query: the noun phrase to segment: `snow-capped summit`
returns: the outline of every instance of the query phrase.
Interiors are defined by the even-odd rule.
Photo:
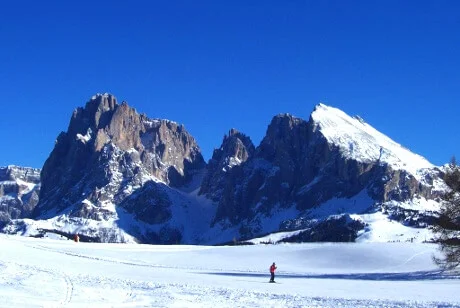
[[[391,139],[368,124],[360,117],[351,117],[339,109],[327,106],[321,103],[316,106],[311,116],[314,131],[319,130],[327,139],[332,144],[339,147],[342,154],[347,157],[354,160],[365,163],[377,162],[391,165],[393,169],[403,169],[408,171],[414,176],[418,176],[418,170],[435,167],[423,157],[414,153]]]
[[[351,117],[338,109],[320,103],[312,113],[309,122],[289,114],[280,114],[274,117],[267,129],[267,133],[253,155],[242,164],[231,169],[216,181],[213,198],[219,202],[215,222],[225,227],[234,226],[239,228],[239,237],[246,238],[280,230],[308,229],[315,237],[308,234],[297,237],[305,241],[322,240],[335,240],[339,238],[353,238],[357,236],[355,228],[362,228],[370,219],[361,219],[356,223],[347,218],[384,208],[387,213],[410,225],[424,225],[430,220],[418,216],[417,211],[410,212],[415,208],[436,208],[437,202],[430,202],[441,195],[445,186],[440,178],[442,172],[420,156],[413,153],[376,130],[359,117]],[[348,216],[327,217],[338,214],[352,214]],[[220,197],[215,196],[220,191]]]

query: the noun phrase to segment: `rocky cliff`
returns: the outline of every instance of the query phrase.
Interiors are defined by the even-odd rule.
[[[38,202],[38,196],[40,188],[40,169],[12,166],[0,167],[0,228],[13,219],[29,217]]]
[[[208,162],[207,171],[200,188],[200,194],[205,194],[206,196],[214,201],[219,201],[222,196],[223,190],[228,180],[227,174],[231,172],[232,168],[239,166],[250,158],[255,153],[255,148],[250,138],[234,129],[231,129],[228,134],[224,136],[222,144],[220,148],[214,150],[212,157]]]

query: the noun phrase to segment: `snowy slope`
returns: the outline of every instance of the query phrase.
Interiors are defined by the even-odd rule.
[[[460,285],[460,276],[441,272],[431,262],[432,255],[437,253],[437,247],[429,244],[378,243],[366,244],[321,244],[236,246],[232,247],[131,245],[78,243],[45,239],[37,239],[0,235],[0,295],[1,307],[248,307],[460,307],[458,292]],[[274,261],[278,264],[276,284],[269,284],[268,266]]]
[[[53,236],[58,233],[63,232],[68,235],[79,234],[94,239],[98,238],[103,242],[135,243],[148,233],[155,232],[161,234],[162,230],[178,229],[183,235],[179,243],[197,243],[204,244],[215,243],[216,235],[221,229],[208,230],[213,216],[215,206],[203,196],[197,196],[196,190],[188,192],[168,187],[163,184],[162,189],[171,201],[171,218],[166,224],[149,224],[138,219],[131,213],[109,201],[102,202],[98,207],[106,210],[105,219],[99,220],[88,219],[79,217],[73,217],[66,212],[49,219],[39,220],[25,219],[15,220],[2,230],[6,233],[27,236],[35,236],[43,234],[43,230],[51,230],[45,236]],[[86,200],[87,206],[94,207],[90,202]]]
[[[421,169],[435,167],[422,156],[413,153],[409,150],[378,131],[358,117],[351,117],[339,109],[327,106],[323,104],[318,104],[311,116],[316,128],[320,130],[330,143],[340,147],[342,154],[352,159],[363,162],[370,162],[377,161],[391,165],[395,169],[404,169],[408,171],[417,178]]]

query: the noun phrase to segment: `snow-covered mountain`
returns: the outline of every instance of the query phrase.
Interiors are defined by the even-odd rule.
[[[83,108],[79,108],[73,113],[67,132],[60,133],[55,147],[42,170],[40,200],[32,216],[36,220],[17,220],[5,227],[3,232],[33,235],[56,232],[67,235],[78,233],[87,240],[121,242],[212,244],[238,240],[245,240],[273,232],[297,232],[290,237],[283,237],[283,241],[353,241],[358,238],[379,241],[378,230],[384,220],[395,221],[402,226],[422,228],[428,225],[439,206],[439,198],[447,188],[441,179],[443,171],[366,124],[360,117],[351,117],[338,109],[321,104],[317,105],[308,121],[286,114],[277,115],[272,120],[260,145],[255,147],[249,137],[234,129],[224,136],[222,144],[214,153],[208,164],[204,162],[196,141],[183,126],[169,120],[154,120],[139,114],[125,103],[119,105],[113,95],[97,94]],[[414,232],[407,232],[407,237],[396,237],[385,240],[414,240]],[[427,234],[418,236],[415,241],[426,240]]]
[[[38,195],[40,188],[40,169],[12,166],[5,167],[0,167],[0,228],[13,219],[28,217],[38,202]]]
[[[441,178],[442,171],[420,156],[411,152],[374,129],[358,117],[350,117],[338,109],[318,104],[308,121],[286,114],[275,116],[269,126],[265,137],[252,155],[242,164],[234,166],[223,173],[218,169],[223,178],[212,183],[220,185],[212,191],[222,191],[220,198],[212,196],[218,203],[217,214],[213,222],[225,228],[238,227],[241,239],[281,230],[286,231],[304,229],[303,241],[316,240],[335,240],[339,238],[355,239],[358,234],[356,228],[365,229],[367,222],[360,218],[361,223],[356,223],[355,219],[332,215],[361,214],[376,211],[385,211],[389,217],[417,227],[430,223],[432,213],[438,206],[437,200],[446,188]],[[343,231],[333,230],[331,224],[343,225]],[[227,158],[217,157],[221,161],[232,161],[231,152]],[[337,236],[336,232],[344,232],[343,236]],[[221,148],[226,148],[225,141]]]

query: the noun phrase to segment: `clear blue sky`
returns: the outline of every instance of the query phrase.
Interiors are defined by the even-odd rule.
[[[438,165],[448,162],[453,155],[460,156],[460,1],[144,1],[3,1],[0,7],[0,128],[1,134],[0,167],[11,164],[41,167],[51,151],[58,133],[66,130],[73,110],[85,104],[93,94],[108,92],[152,118],[166,118],[183,124],[197,140],[206,159],[210,158],[213,149],[219,147],[224,134],[233,127],[248,135],[258,145],[274,115],[287,112],[307,120],[316,103],[322,102],[341,109],[351,115],[358,114],[370,124],[396,141]]]

